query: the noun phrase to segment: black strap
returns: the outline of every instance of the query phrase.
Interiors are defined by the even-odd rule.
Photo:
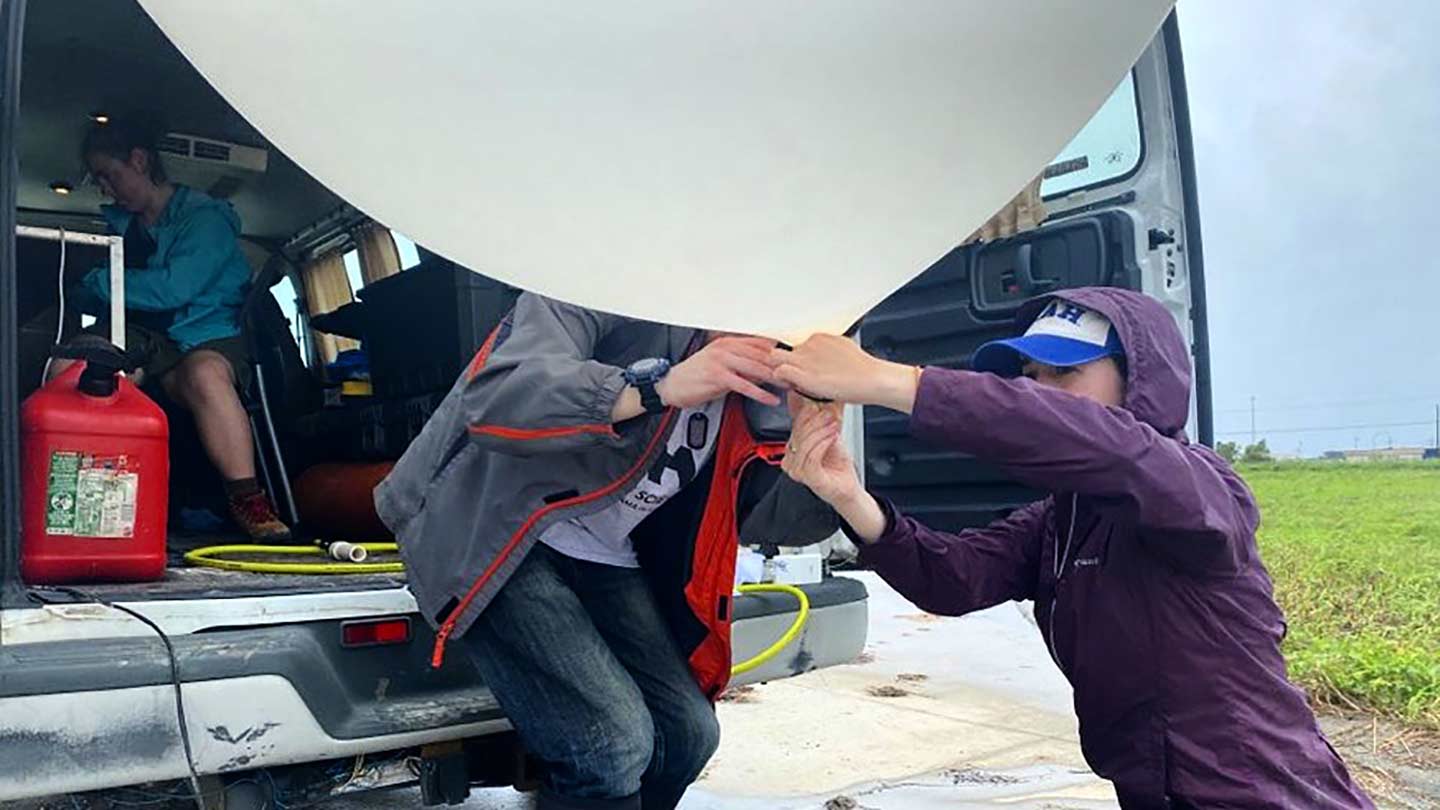
[[[641,396],[641,401],[646,413],[656,414],[661,412],[666,408],[660,396],[654,383],[642,383],[636,386]]]

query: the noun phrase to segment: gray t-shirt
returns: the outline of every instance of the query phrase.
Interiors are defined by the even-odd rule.
[[[610,507],[596,514],[556,524],[541,535],[540,541],[556,551],[575,559],[621,567],[637,568],[638,562],[630,534],[646,517],[693,480],[713,452],[719,429],[724,406],[723,397],[692,409],[682,410],[667,441],[665,452],[629,493]]]

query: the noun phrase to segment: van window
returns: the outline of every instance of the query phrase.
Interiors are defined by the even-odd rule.
[[[403,234],[391,231],[399,254],[401,271],[406,270],[419,264],[420,260],[415,243]]]
[[[1125,78],[1097,113],[1046,169],[1041,187],[1042,197],[1049,198],[1123,179],[1138,168],[1142,159],[1142,135],[1133,72]]]
[[[307,309],[307,327],[313,326],[308,319],[333,312],[355,300],[355,291],[363,286],[357,252],[352,250],[346,254],[331,252],[313,259],[302,268],[300,278],[305,290],[304,303]],[[358,341],[309,328],[313,348],[311,354],[322,364],[332,363],[341,351],[358,347]]]
[[[346,275],[350,285],[352,299],[355,299],[357,294],[365,285],[360,263],[358,250],[350,250],[343,255],[343,259]]]
[[[302,359],[308,364],[310,359],[306,347],[305,333],[299,312],[298,299],[293,282],[287,275],[270,289],[271,293],[288,323],[290,331],[300,349]]]

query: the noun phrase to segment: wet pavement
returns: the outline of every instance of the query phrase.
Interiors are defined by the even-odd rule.
[[[865,657],[854,664],[741,690],[720,705],[723,745],[709,768],[681,805],[682,810],[952,810],[1005,807],[1014,810],[1114,810],[1113,790],[1087,770],[1081,757],[1069,689],[1051,661],[1027,610],[1012,603],[963,618],[936,617],[917,611],[872,575],[861,574],[871,592],[869,640]],[[325,806],[347,810],[419,806],[413,790],[331,802]],[[508,790],[476,791],[464,806],[473,810],[518,810],[531,806],[529,799]]]

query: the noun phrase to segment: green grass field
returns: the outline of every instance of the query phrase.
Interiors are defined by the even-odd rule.
[[[1256,493],[1263,511],[1260,546],[1291,628],[1285,647],[1292,674],[1319,701],[1375,711],[1431,728],[1440,728],[1440,462],[1404,464],[1285,463],[1242,466],[1240,471]]]

